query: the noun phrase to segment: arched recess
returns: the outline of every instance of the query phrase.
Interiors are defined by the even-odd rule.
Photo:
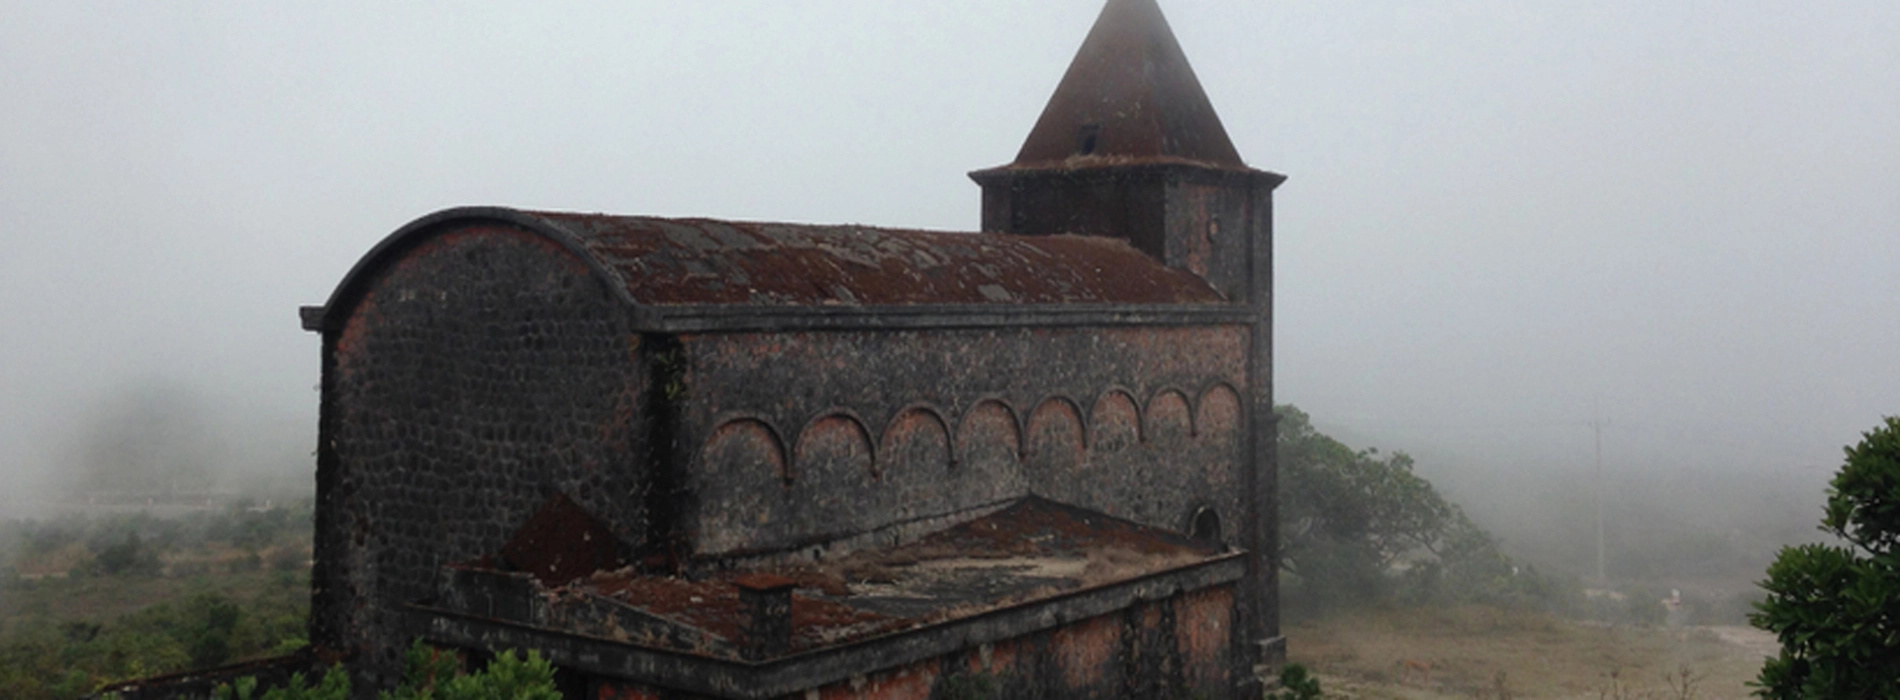
[[[874,468],[881,479],[938,481],[943,478],[952,465],[951,440],[948,425],[941,413],[929,406],[914,405],[899,412],[886,426],[878,447],[878,459]]]
[[[1141,420],[1140,411],[1131,393],[1119,388],[1111,388],[1097,398],[1090,414],[1089,427],[1092,432],[1089,443],[1093,451],[1104,453],[1119,452],[1138,443],[1141,438]]]
[[[887,422],[878,446],[876,470],[881,483],[874,491],[871,503],[888,516],[904,520],[954,511],[958,506],[956,495],[950,487],[952,456],[951,435],[947,423],[933,406],[915,404],[900,411]]]
[[[812,421],[801,432],[794,450],[793,465],[797,478],[833,483],[872,479],[875,475],[875,452],[868,429],[860,418],[848,412],[834,411]]]
[[[754,479],[770,474],[773,479],[789,483],[795,476],[787,459],[782,439],[770,424],[759,418],[742,417],[729,419],[713,431],[702,448],[699,461],[704,469],[712,472],[736,476],[747,473]]]
[[[1075,474],[1079,469],[1087,443],[1081,412],[1073,400],[1059,395],[1043,400],[1030,415],[1026,432],[1027,448],[1027,464],[1031,470],[1047,474]]]
[[[1208,388],[1202,395],[1195,416],[1196,438],[1201,439],[1226,441],[1239,434],[1242,411],[1239,395],[1232,387],[1224,383],[1218,383]]]
[[[834,411],[814,420],[802,430],[792,454],[798,479],[787,493],[788,524],[778,535],[785,541],[803,541],[858,532],[879,522],[880,514],[874,504],[877,492],[874,469],[875,453],[870,434],[858,417],[847,412]]]
[[[766,422],[752,418],[741,418],[725,422],[713,431],[700,451],[697,471],[701,495],[692,518],[695,548],[699,553],[710,554],[754,547],[769,536],[769,529],[787,519],[786,485],[791,484],[795,476],[777,432]]]
[[[1016,411],[999,399],[985,399],[977,403],[963,416],[955,437],[956,451],[956,464],[967,469],[971,465],[987,461],[1008,462],[1013,463],[1019,460],[1023,451],[1022,429]]]
[[[953,490],[961,507],[970,507],[995,502],[1023,495],[1027,489],[1021,461],[1024,447],[1021,425],[1016,411],[1002,400],[992,398],[979,401],[962,416],[955,435],[956,457]]]
[[[1163,447],[1184,445],[1193,435],[1193,420],[1190,406],[1184,394],[1174,389],[1162,389],[1149,402],[1144,422],[1151,443]]]

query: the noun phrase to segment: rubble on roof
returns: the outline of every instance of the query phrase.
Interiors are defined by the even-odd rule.
[[[1032,497],[997,512],[899,546],[863,551],[827,561],[754,570],[719,571],[700,574],[647,573],[629,566],[552,584],[527,571],[513,571],[493,558],[447,567],[432,605],[447,611],[641,646],[730,659],[760,659],[765,648],[774,656],[810,651],[965,618],[1228,558],[1222,548],[1108,516]],[[782,640],[762,639],[759,630],[783,627]],[[772,594],[790,602],[775,614],[768,607]],[[566,544],[547,543],[553,549],[570,549]]]

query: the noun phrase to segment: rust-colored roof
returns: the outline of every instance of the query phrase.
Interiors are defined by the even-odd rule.
[[[305,309],[306,329],[319,330],[350,309],[368,279],[421,242],[446,231],[497,228],[543,235],[575,254],[628,304],[650,306],[720,305],[789,308],[943,306],[1223,304],[1226,300],[1199,276],[1163,265],[1120,240],[1076,235],[1033,236],[903,230],[844,225],[833,226],[526,211],[501,207],[466,207],[443,210],[417,220],[392,233],[358,261],[321,308]]]
[[[782,306],[861,306],[947,304],[1141,304],[1218,303],[1223,299],[1203,280],[1189,272],[1168,268],[1123,242],[1104,238],[1076,236],[1025,236],[884,229],[858,226],[830,226],[562,213],[521,212],[567,234],[623,284],[635,303],[654,305],[723,304]]]
[[[740,658],[749,613],[739,593],[740,587],[795,587],[789,612],[792,635],[789,652],[808,651],[977,615],[1000,608],[1042,600],[1234,556],[1221,548],[1109,516],[1031,497],[1002,510],[895,548],[862,551],[819,565],[788,565],[760,571],[722,571],[695,578],[641,573],[631,568],[598,572],[562,586],[535,585],[532,591],[554,607],[547,623],[562,631],[658,647],[673,647],[713,656]],[[618,619],[658,622],[642,631],[612,621]],[[481,562],[462,567],[479,573]]]
[[[1069,167],[1139,163],[1185,163],[1228,169],[1246,168],[1155,0],[1109,0],[1014,162],[1004,168]]]

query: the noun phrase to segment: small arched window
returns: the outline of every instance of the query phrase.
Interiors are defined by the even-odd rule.
[[[1189,537],[1196,541],[1211,545],[1221,545],[1223,541],[1219,515],[1213,508],[1204,506],[1196,509],[1190,520]]]

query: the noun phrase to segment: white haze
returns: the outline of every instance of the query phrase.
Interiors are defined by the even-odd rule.
[[[1100,0],[849,0],[607,3],[8,2],[0,26],[0,300],[0,508],[43,502],[42,484],[73,468],[114,406],[155,386],[199,407],[221,463],[306,479],[313,469],[318,342],[297,324],[297,306],[321,303],[352,263],[386,233],[429,211],[461,204],[970,230],[977,225],[977,191],[964,172],[1010,161],[1100,8]],[[1844,445],[1900,404],[1900,2],[1392,2],[1172,1],[1163,5],[1240,151],[1252,165],[1291,176],[1278,195],[1276,399],[1301,405],[1327,429],[1428,456],[1420,468],[1449,483],[1480,484],[1511,474],[1586,475],[1594,462],[1592,416],[1603,417],[1605,468],[1627,472],[1824,478]]]

